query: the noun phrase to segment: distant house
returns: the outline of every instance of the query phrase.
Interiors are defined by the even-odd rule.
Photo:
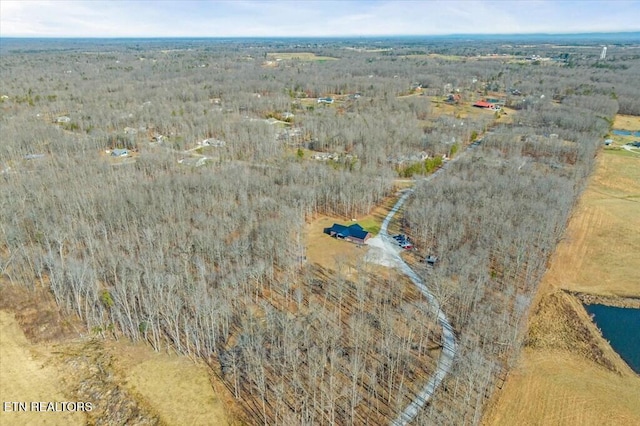
[[[222,140],[219,140],[214,138],[210,138],[202,141],[197,144],[200,146],[211,147],[215,147],[217,148],[226,146],[226,142]]]
[[[474,107],[482,108],[492,110],[499,110],[501,109],[500,105],[499,105],[482,100],[473,104]]]
[[[359,244],[365,243],[367,239],[371,238],[371,234],[363,229],[360,225],[356,224],[348,226],[337,224],[334,223],[332,227],[324,229],[324,233],[329,235],[335,238],[342,239]]]
[[[116,157],[125,157],[129,155],[129,151],[126,149],[116,149],[112,150],[110,155]]]
[[[322,97],[317,99],[317,103],[333,104],[334,103],[334,99],[330,97]]]
[[[456,104],[460,102],[461,98],[462,97],[458,94],[448,94],[446,98],[445,102],[450,103],[454,103]]]
[[[45,154],[28,154],[24,156],[25,161],[26,160],[31,160],[40,159],[45,157]]]

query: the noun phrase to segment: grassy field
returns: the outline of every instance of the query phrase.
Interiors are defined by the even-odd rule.
[[[605,149],[598,160],[597,170],[577,207],[566,231],[564,239],[558,247],[554,260],[545,278],[546,282],[555,287],[573,291],[605,295],[640,297],[640,260],[637,255],[640,251],[640,156],[622,155]]]
[[[288,60],[311,61],[319,61],[338,60],[338,58],[325,56],[318,56],[311,52],[272,52],[267,54],[268,59],[273,60]]]
[[[570,221],[563,240],[558,246],[542,282],[534,312],[529,322],[529,344],[520,357],[516,367],[509,375],[502,389],[497,390],[483,421],[484,425],[510,425],[515,423],[526,425],[640,425],[640,377],[629,368],[612,349],[591,322],[585,310],[575,298],[562,291],[566,290],[608,296],[640,296],[640,165],[640,158],[605,150],[599,155],[597,168]]]
[[[200,362],[194,362],[185,357],[165,352],[153,352],[146,344],[135,344],[123,341],[109,343],[108,350],[114,357],[116,370],[122,375],[125,388],[155,414],[163,422],[168,425],[206,425],[210,424],[223,425],[231,425],[225,407],[230,402],[222,400],[224,392],[218,393],[213,388],[211,373],[207,367]]]
[[[640,130],[640,116],[621,115],[617,115],[614,121],[614,129],[622,129],[627,130],[636,131]]]

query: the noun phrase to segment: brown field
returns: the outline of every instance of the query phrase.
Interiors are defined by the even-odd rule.
[[[154,352],[145,344],[135,344],[128,342],[110,342],[108,349],[114,358],[116,370],[122,375],[125,388],[155,414],[164,424],[173,425],[187,424],[192,425],[231,425],[225,406],[229,401],[223,401],[224,393],[221,383],[217,386],[220,392],[214,390],[215,378],[211,377],[211,371],[201,362],[194,362],[183,356],[165,352]]]
[[[338,60],[338,58],[325,56],[318,56],[311,52],[270,52],[272,53],[267,53],[267,57],[271,60],[289,60],[312,61],[317,61]]]
[[[62,379],[62,374],[51,362],[51,354],[49,348],[29,342],[14,316],[11,312],[0,310],[0,401],[5,402],[24,402],[28,404],[33,401],[76,401],[70,394],[64,392],[59,385]],[[86,416],[82,413],[54,412],[9,412],[2,409],[0,413],[0,424],[7,425],[79,425],[86,424]]]
[[[614,128],[618,129],[633,130],[640,130],[640,116],[621,115],[617,115],[614,121]]]
[[[518,365],[510,374],[507,381],[500,392],[499,406],[487,414],[484,425],[579,425],[583,426],[594,425],[638,425],[640,420],[640,379],[628,375],[620,376],[615,373],[599,367],[579,356],[565,351],[555,351],[551,349],[545,351],[525,349]]]
[[[563,290],[608,296],[640,296],[640,212],[640,158],[617,154],[605,150],[599,155],[597,168],[570,221],[563,240],[558,246],[542,282],[529,324],[527,345],[501,390],[497,390],[484,418],[484,425],[635,425],[640,424],[640,377],[629,368],[602,337],[579,302]]]
[[[608,151],[604,151],[598,160],[597,170],[582,197],[565,232],[565,237],[556,250],[553,261],[545,277],[545,282],[549,285],[566,290],[611,296],[640,296],[640,260],[637,255],[640,251],[640,158],[616,155]]]

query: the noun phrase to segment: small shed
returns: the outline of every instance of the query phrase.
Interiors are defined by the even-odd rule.
[[[437,263],[438,259],[438,257],[433,255],[429,255],[425,258],[425,262],[430,266],[433,266]]]
[[[129,151],[126,149],[115,149],[111,151],[111,156],[118,157],[125,157],[129,155]]]

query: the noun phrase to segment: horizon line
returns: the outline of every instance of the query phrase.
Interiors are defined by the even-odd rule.
[[[640,35],[640,29],[628,31],[596,31],[574,32],[559,32],[487,33],[461,33],[439,34],[379,34],[357,35],[277,35],[271,36],[267,35],[257,36],[220,35],[212,36],[193,35],[175,36],[103,36],[48,36],[44,35],[40,36],[22,35],[0,35],[0,39],[325,39],[368,38],[390,38],[413,37],[447,37],[492,36],[570,36],[593,35],[629,35],[636,34]]]

